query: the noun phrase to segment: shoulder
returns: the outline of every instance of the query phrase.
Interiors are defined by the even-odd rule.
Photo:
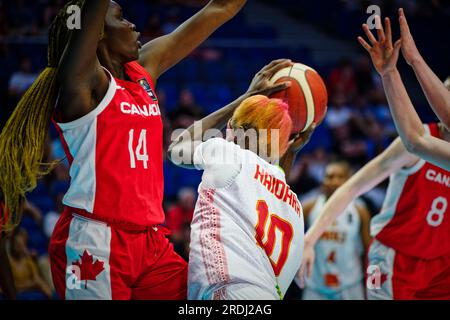
[[[233,143],[221,138],[213,138],[201,143],[195,148],[194,159],[194,165],[201,165],[206,166],[209,164],[232,164],[239,160],[242,149],[238,146]]]

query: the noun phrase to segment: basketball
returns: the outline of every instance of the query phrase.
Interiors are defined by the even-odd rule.
[[[291,81],[291,86],[287,89],[272,95],[271,98],[278,98],[283,100],[288,103],[290,115],[293,122],[292,133],[304,132],[313,124],[320,124],[326,115],[328,99],[327,90],[324,82],[319,74],[315,70],[310,67],[300,63],[295,63],[293,66],[285,68],[277,72],[270,80],[272,84],[280,83],[287,81]]]

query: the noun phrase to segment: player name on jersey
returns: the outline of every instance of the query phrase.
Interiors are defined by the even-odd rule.
[[[135,115],[135,114],[148,117],[156,116],[160,116],[161,115],[160,110],[158,104],[153,104],[140,106],[126,102],[122,102],[120,105],[121,112],[125,114],[128,114]]]
[[[255,172],[254,179],[258,181],[267,188],[267,190],[280,200],[284,202],[289,204],[296,212],[298,216],[302,213],[301,206],[296,195],[284,181],[280,180],[273,176],[268,173],[257,164]]]
[[[438,183],[447,186],[445,187],[450,187],[450,176],[448,176],[442,173],[436,171],[432,169],[429,169],[426,173],[426,179],[430,181]]]
[[[329,231],[325,231],[320,238],[322,240],[326,241],[330,241],[339,243],[343,243],[346,241],[347,233],[345,232]]]

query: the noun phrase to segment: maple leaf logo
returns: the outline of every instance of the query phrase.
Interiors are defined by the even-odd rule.
[[[104,270],[104,262],[98,260],[93,261],[93,256],[89,254],[89,253],[86,249],[81,257],[80,255],[81,261],[80,259],[71,264],[78,267],[80,271],[79,280],[85,280],[85,289],[87,289],[87,280],[93,280],[95,281],[97,276]]]
[[[381,282],[381,284],[382,286],[387,279],[388,275],[389,274],[384,273],[381,274],[381,280],[380,278]]]

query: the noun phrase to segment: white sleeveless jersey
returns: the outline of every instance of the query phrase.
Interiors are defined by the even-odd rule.
[[[302,207],[295,194],[286,183],[284,172],[278,167],[270,164],[253,153],[223,139],[215,138],[205,142],[196,148],[194,159],[197,168],[205,170],[199,189],[199,195],[192,223],[189,263],[188,286],[188,299],[279,299],[283,297],[300,266],[303,247],[304,228]]]
[[[329,293],[331,294],[351,287],[359,283],[363,280],[362,260],[363,247],[360,230],[361,226],[360,217],[353,201],[330,227],[326,230],[315,246],[315,253],[316,257],[311,278],[306,280],[307,287],[325,294]],[[321,213],[326,201],[325,195],[320,195],[316,201],[315,204],[308,217],[308,225],[311,226]]]

